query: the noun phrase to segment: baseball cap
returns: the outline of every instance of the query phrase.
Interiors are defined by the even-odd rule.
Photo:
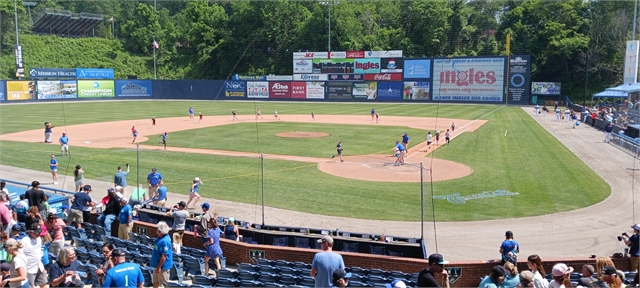
[[[391,283],[387,283],[384,285],[388,288],[405,288],[407,287],[404,281],[397,279],[395,281],[394,279]]]
[[[333,272],[332,279],[332,283],[337,286],[337,284],[336,284],[339,279],[347,279],[351,277],[352,275],[351,273],[347,273],[344,269],[337,269]]]
[[[120,249],[115,249],[111,252],[111,256],[114,257],[122,257],[127,255]]]
[[[533,272],[526,270],[527,271],[522,271],[520,274],[520,278],[523,279],[527,280],[529,282],[533,282],[534,278],[534,276]]]
[[[14,224],[12,227],[12,230],[17,230],[21,231],[22,230],[22,226],[18,224]]]
[[[111,187],[112,188],[108,188],[107,191],[109,193],[113,193],[111,192],[115,193],[116,192],[115,188]]]
[[[186,203],[184,201],[181,201],[177,204],[179,205],[177,206],[186,207]]]
[[[152,171],[156,171],[158,170],[154,167],[153,169],[152,167]]]
[[[602,274],[607,275],[616,275],[617,273],[617,271],[615,267],[611,266],[606,266],[601,270]],[[6,241],[5,244],[6,246]]]
[[[2,272],[6,272],[10,271],[10,267],[11,268],[9,264],[7,263],[4,263],[0,264],[0,271]]]
[[[121,197],[120,200],[120,202],[126,202],[124,203],[128,202],[128,199],[125,197]]]
[[[47,229],[45,225],[40,225],[40,229],[39,236],[45,236],[47,233]]]
[[[51,215],[56,215],[57,213],[57,209],[55,208],[51,208],[50,210],[49,208],[48,214]]]
[[[447,264],[450,262],[445,260],[441,254],[434,253],[436,254],[431,254],[428,259],[428,262],[431,263],[436,263],[442,265]]]
[[[195,177],[194,180],[195,181],[200,181],[200,178],[199,177]]]
[[[210,204],[206,202],[202,204],[201,207],[204,208],[209,209],[210,208]]]
[[[92,187],[89,185],[85,185],[83,188],[84,191],[92,191]]]
[[[66,205],[62,205],[61,208],[62,209],[64,210],[65,209],[69,210],[68,209],[70,208]]]
[[[331,245],[333,245],[334,241],[333,243],[333,238],[330,236],[326,235],[322,237],[323,238],[317,240],[318,244],[319,243],[325,242]]]
[[[634,229],[636,230],[639,230],[640,232],[640,224],[636,224],[630,227]]]
[[[493,267],[492,270],[491,274],[496,277],[504,277],[507,273],[506,269],[502,266],[501,265],[497,265]]]
[[[39,224],[35,223],[34,223],[29,227],[28,231],[31,232],[35,232],[39,234],[42,232],[41,226]]]
[[[552,272],[553,276],[560,277],[566,274],[573,272],[575,270],[571,267],[569,267],[565,264],[563,263],[559,263],[555,265],[554,265],[552,269]],[[614,274],[615,272],[615,267],[614,269]]]

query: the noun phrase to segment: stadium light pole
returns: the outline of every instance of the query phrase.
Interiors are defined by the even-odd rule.
[[[633,26],[632,42],[634,39],[635,41],[636,27],[636,23],[638,0],[635,0],[634,9]]]
[[[335,5],[339,3],[339,0],[327,0],[319,2],[322,5],[324,5],[328,6],[328,52],[331,52],[331,6]]]
[[[18,23],[17,5],[17,0],[14,0],[14,11],[15,23],[16,41],[16,45],[19,45],[19,40]]]

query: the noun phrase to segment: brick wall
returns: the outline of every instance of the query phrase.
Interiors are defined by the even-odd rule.
[[[221,239],[221,246],[228,265],[233,265],[239,263],[253,263],[249,256],[250,250],[263,250],[267,259],[276,260],[284,260],[292,262],[302,262],[311,263],[314,256],[319,250],[290,247],[250,244],[225,239]],[[427,260],[419,259],[336,251],[343,256],[346,267],[359,267],[369,269],[376,268],[391,271],[401,271],[407,273],[418,272],[427,266]],[[493,266],[499,265],[500,261],[496,259],[487,261],[453,261],[446,267],[462,267],[461,276],[451,287],[478,287],[480,278],[489,274]],[[561,262],[573,267],[577,273],[581,271],[582,265],[587,264],[595,265],[595,259],[586,258],[545,258],[543,264],[546,272],[550,274],[553,264]],[[193,236],[192,232],[185,232],[182,245],[193,248],[203,249],[201,240]],[[149,237],[157,237],[156,233],[155,224],[138,221],[134,221],[134,226],[132,231],[137,232],[137,227],[145,227]],[[618,269],[628,271],[630,267],[628,257],[618,259],[612,259]],[[526,257],[522,256],[517,268],[521,271],[527,270]],[[446,257],[446,250],[442,254]]]

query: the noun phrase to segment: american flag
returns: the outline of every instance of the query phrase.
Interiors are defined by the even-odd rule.
[[[153,45],[155,49],[159,49],[159,45],[154,39],[153,44]]]

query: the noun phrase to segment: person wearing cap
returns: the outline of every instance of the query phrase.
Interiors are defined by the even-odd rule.
[[[144,284],[144,278],[140,267],[137,263],[126,262],[125,252],[119,249],[115,249],[111,254],[111,257],[114,264],[113,268],[108,270],[102,287],[137,287],[142,288]]]
[[[520,287],[525,288],[534,288],[534,276],[533,272],[526,270],[524,271],[522,271],[519,276],[520,282]]]
[[[617,273],[617,269],[615,267],[611,266],[605,266],[602,270],[602,281],[609,285],[612,288],[621,288],[622,286],[622,281],[618,275]]]
[[[570,274],[575,270],[571,267],[570,267],[563,263],[559,263],[554,265],[552,269],[552,275],[553,279],[550,281],[549,286],[550,288],[571,287]]]
[[[75,193],[71,201],[70,213],[67,224],[70,227],[75,220],[76,228],[80,229],[83,222],[88,219],[89,215],[85,216],[85,214],[90,214],[90,212],[96,204],[92,200],[89,194],[92,190],[91,185],[85,185],[80,191]]]
[[[342,141],[340,140],[338,140],[336,147],[337,154],[339,157],[341,162],[345,162],[344,161],[342,158],[342,154],[343,150],[342,145]],[[335,155],[332,155],[332,159],[335,158]]]
[[[348,286],[348,282],[349,278],[353,275],[351,273],[347,273],[344,269],[336,269],[332,274],[332,282],[333,286],[331,287],[336,287],[343,288]]]
[[[126,172],[122,170],[122,166],[117,166],[117,171],[114,176],[114,187],[118,186],[122,187],[122,192],[125,196],[126,194],[127,180],[126,178],[130,171],[130,168],[128,164],[126,166]]]
[[[15,240],[19,241],[26,236],[26,232],[25,234],[22,230],[22,226],[19,224],[15,224],[12,226],[10,238]]]
[[[591,265],[585,264],[582,268],[582,276],[577,283],[581,286],[587,287],[591,287],[593,283],[597,282],[599,280],[595,277],[594,276],[595,272],[595,268]]]
[[[52,143],[52,128],[56,127],[54,126],[48,122],[44,122],[45,130],[44,135],[45,133],[45,139],[44,143]]]
[[[109,201],[106,205],[101,215],[97,219],[98,224],[104,227],[108,236],[111,236],[112,224],[118,216],[122,207],[121,206],[119,199],[114,188],[109,188],[108,191]]]
[[[640,224],[636,224],[630,227],[633,229],[633,235],[629,236],[625,233],[622,235],[624,242],[629,248],[629,254],[631,267],[631,271],[638,271],[639,266],[640,254],[640,235],[639,237],[640,229]]]
[[[502,243],[499,250],[501,254],[501,265],[505,265],[505,262],[510,262],[517,265],[517,256],[519,252],[519,246],[518,242],[513,239],[513,232],[509,230],[505,232],[505,239]]]
[[[332,251],[332,249],[334,242],[332,236],[325,235],[321,239],[317,240],[320,245],[322,252],[316,253],[312,262],[312,268],[310,274],[311,277],[315,278],[315,287],[330,287],[331,285],[333,272],[338,269],[344,269],[345,267],[342,256]]]
[[[189,216],[189,212],[186,209],[187,204],[183,201],[181,201],[176,205],[175,205],[169,213],[174,218],[172,227],[173,233],[177,233],[180,235],[180,239],[179,244],[182,246],[183,243],[182,240],[183,235],[186,228],[186,221]]]
[[[499,265],[498,265],[493,267],[492,271],[489,277],[485,277],[481,282],[478,287],[481,288],[492,288],[503,287],[502,283],[503,283],[507,274],[506,270],[503,266]]]
[[[40,183],[37,181],[33,181],[31,185],[32,187],[31,189],[25,192],[25,197],[28,203],[29,207],[36,206],[38,207],[39,214],[45,219],[47,211],[46,211],[43,203],[44,201],[44,190],[39,189]]]
[[[129,200],[129,205],[133,206],[142,204],[142,202],[147,200],[147,192],[142,188],[142,184],[139,184],[138,188],[134,189],[133,190],[131,196]]]
[[[169,235],[170,229],[166,222],[160,221],[156,227],[156,233],[158,237],[156,239],[153,248],[149,267],[155,268],[152,275],[153,287],[155,288],[168,286],[169,282],[170,270],[173,265],[173,256],[171,239]]]
[[[23,247],[22,251],[26,257],[27,261],[26,269],[27,273],[27,278],[32,287],[37,286],[45,287],[48,282],[48,276],[42,261],[43,255],[43,242],[39,235],[43,232],[39,224],[33,223],[28,229],[28,235],[20,240]]]
[[[449,276],[447,272],[448,271],[444,269],[444,265],[450,263],[445,260],[441,254],[431,254],[428,259],[428,266],[422,270],[419,274],[418,279],[418,287],[441,287],[439,282],[434,275],[440,275],[444,281],[445,287],[450,287],[449,280]]]
[[[7,287],[7,283],[9,287],[29,287],[29,283],[27,277],[27,263],[28,261],[25,255],[20,251],[23,247],[21,243],[14,239],[8,239],[4,244],[4,248],[8,254],[12,255],[12,260],[10,264],[11,266],[9,272],[10,278],[8,279],[3,278],[0,282],[0,287]]]
[[[0,264],[0,281],[6,279],[10,278],[10,273],[11,265],[8,263],[4,262]]]
[[[59,253],[61,248],[64,246],[65,242],[63,230],[66,226],[65,222],[57,217],[57,209],[53,208],[49,211],[47,218],[45,222],[45,226],[48,231],[53,231],[52,241],[49,247],[49,253],[50,253],[57,257]]]
[[[125,197],[120,198],[121,209],[119,215],[119,221],[118,238],[125,240],[130,240],[129,234],[132,228],[132,220],[133,212],[132,207],[128,203],[128,199]]]
[[[213,220],[217,221],[217,220],[210,208],[211,207],[209,203],[205,202],[201,206],[203,212],[204,212],[200,220],[200,224],[201,226],[204,230],[208,229],[209,226],[209,222]],[[199,229],[194,229],[194,236],[198,237],[197,236],[197,230]]]
[[[76,253],[75,248],[68,246],[61,249],[59,255],[56,260],[52,265],[49,271],[49,278],[51,282],[51,287],[68,287],[72,285],[82,281],[79,275],[75,275],[74,272],[78,271],[78,267],[82,264],[76,259]],[[76,287],[75,285],[72,287]]]
[[[201,198],[198,192],[199,188],[199,185],[203,185],[203,183],[199,177],[195,177],[191,186],[189,197],[189,199],[187,203],[187,207],[189,207],[189,205],[194,198],[195,200],[192,207],[195,210],[197,202],[201,199]]]
[[[69,149],[68,145],[69,139],[66,133],[64,131],[59,139],[59,143],[61,146],[62,157],[63,156],[65,156],[65,153],[68,157],[69,155]]]
[[[151,195],[151,197],[156,197],[158,192],[158,188],[163,185],[163,179],[161,174],[157,172],[157,168],[152,168],[152,172],[148,174],[147,179],[147,181],[149,189],[149,195]]]

